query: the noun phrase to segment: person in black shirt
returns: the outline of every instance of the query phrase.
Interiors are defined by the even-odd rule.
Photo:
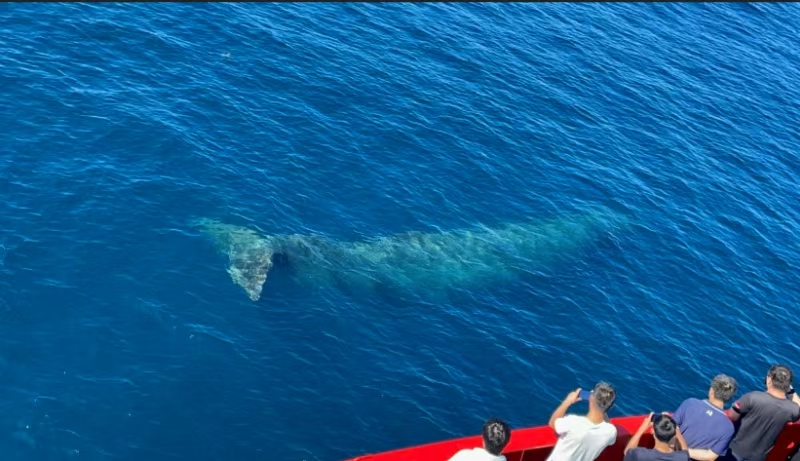
[[[749,392],[736,402],[728,411],[728,416],[734,423],[740,420],[740,426],[730,445],[731,457],[737,461],[763,461],[776,442],[777,438],[787,423],[800,420],[800,398],[794,393],[789,394],[792,387],[793,374],[789,367],[782,365],[774,365],[770,369],[766,378],[766,392],[760,391]]]
[[[624,461],[690,461],[689,451],[676,451],[671,447],[676,439],[681,447],[687,447],[676,423],[668,414],[655,414],[651,413],[648,418],[644,420],[641,426],[629,441],[624,451]],[[650,449],[638,446],[641,437],[647,429],[652,426],[655,442],[654,448]]]

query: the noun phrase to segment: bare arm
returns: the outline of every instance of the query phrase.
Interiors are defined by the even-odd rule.
[[[679,445],[678,449],[682,451],[683,450],[688,450],[688,445],[683,437],[679,426],[676,425],[676,438],[679,444]]]
[[[708,449],[689,449],[688,451],[691,459],[699,461],[713,461],[717,459],[718,455],[712,451]]]
[[[753,397],[753,391],[744,395],[731,406],[726,413],[730,420],[735,423],[744,415],[748,413],[752,409],[753,405],[752,399]]]
[[[556,425],[556,421],[564,416],[568,408],[574,403],[579,400],[578,396],[580,392],[580,387],[574,391],[567,395],[560,405],[556,409],[551,416],[548,425],[554,430],[556,430],[555,423]]]
[[[676,438],[678,442],[679,446],[677,448],[678,451],[685,450],[689,452],[689,456],[692,460],[701,461],[714,461],[719,456],[709,449],[690,449],[683,436],[681,432],[679,427],[676,427]]]
[[[650,413],[645,419],[640,426],[636,432],[631,438],[625,448],[623,453],[626,454],[632,449],[638,447],[641,437],[644,433],[652,424],[651,420],[653,413]]]

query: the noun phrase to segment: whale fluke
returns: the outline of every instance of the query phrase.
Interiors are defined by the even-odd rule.
[[[270,244],[269,239],[262,237],[250,229],[204,218],[193,221],[192,225],[211,238],[217,247],[229,257],[229,264],[227,271],[235,283],[243,288],[251,300],[256,301],[260,298],[267,275],[273,263],[274,250]]]

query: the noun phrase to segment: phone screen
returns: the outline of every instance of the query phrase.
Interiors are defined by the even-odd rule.
[[[591,394],[591,392],[587,390],[581,390],[579,394],[579,398],[582,400],[586,400],[588,401]]]

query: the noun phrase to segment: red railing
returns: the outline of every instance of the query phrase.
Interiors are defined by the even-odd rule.
[[[346,461],[446,461],[461,449],[479,447],[483,444],[480,436],[472,436],[379,453],[359,456]],[[507,461],[545,461],[557,439],[553,430],[547,425],[513,430],[510,442],[504,451]],[[645,415],[615,418],[610,421],[617,429],[616,443],[604,451],[597,461],[620,461],[623,457],[623,451],[633,433],[637,430]],[[796,444],[800,443],[800,424],[790,424],[785,427],[766,461],[786,461],[787,457],[795,450]],[[652,447],[654,442],[651,434],[645,434],[640,441],[640,446]]]

